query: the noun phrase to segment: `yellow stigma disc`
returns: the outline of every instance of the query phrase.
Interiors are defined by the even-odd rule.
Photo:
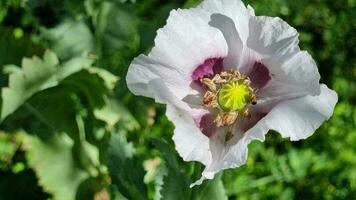
[[[251,98],[251,94],[250,90],[248,86],[242,83],[236,82],[227,82],[229,83],[224,84],[221,88],[218,95],[218,102],[221,108],[226,111],[239,111],[245,108],[246,105],[250,102]]]

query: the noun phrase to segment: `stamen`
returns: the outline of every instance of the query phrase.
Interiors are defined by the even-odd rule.
[[[204,96],[203,99],[203,105],[207,107],[214,108],[218,107],[217,96],[214,92],[208,91],[207,91]]]
[[[247,107],[249,103],[250,104],[255,105],[257,102],[256,90],[250,86],[251,82],[249,78],[236,70],[231,70],[227,71],[223,71],[211,78],[201,78],[200,80],[202,84],[206,86],[207,91],[204,95],[203,100],[203,105],[208,108],[213,108],[218,109],[218,113],[214,121],[217,127],[230,126],[234,124],[239,116],[247,118],[252,117]]]
[[[216,91],[216,86],[213,80],[212,80],[208,78],[202,78],[201,81],[205,86],[207,86],[210,91]]]
[[[248,108],[246,108],[243,113],[243,116],[247,118],[251,118],[251,114]]]
[[[229,126],[235,123],[236,120],[238,116],[238,113],[236,112],[220,112],[216,118],[214,122],[216,123],[217,127]]]

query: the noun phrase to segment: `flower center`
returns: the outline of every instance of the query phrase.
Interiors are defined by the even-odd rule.
[[[201,83],[206,86],[207,90],[204,95],[203,100],[203,106],[214,109],[218,112],[212,112],[217,113],[216,117],[214,121],[217,127],[231,126],[237,121],[238,117],[250,117],[248,106],[251,102],[252,105],[256,104],[256,90],[250,86],[251,82],[247,76],[240,74],[240,72],[236,70],[231,70],[227,71],[223,71],[217,74],[212,78],[204,78],[200,79]]]
[[[222,86],[218,94],[218,103],[221,108],[225,111],[240,111],[246,107],[246,105],[250,102],[251,98],[251,92],[248,86],[241,82],[236,81],[234,82],[229,82],[223,85]]]

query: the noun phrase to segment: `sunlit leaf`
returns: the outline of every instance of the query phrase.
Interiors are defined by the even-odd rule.
[[[37,57],[30,59],[25,58],[23,61],[23,70],[20,72],[11,74],[9,78],[9,88],[2,88],[2,97],[1,116],[1,120],[2,120],[15,110],[30,97],[36,92],[56,85],[59,81],[52,75],[56,74],[56,68],[59,63],[57,58],[55,54],[49,51],[47,51],[44,56],[43,60]]]
[[[43,30],[42,37],[47,41],[48,41],[51,47],[57,54],[61,59],[69,59],[73,57],[80,56],[84,53],[89,53],[95,51],[95,40],[93,35],[89,28],[84,21],[79,21],[68,19],[59,24],[56,28]]]
[[[74,200],[76,195],[77,189],[81,182],[90,177],[88,172],[78,167],[73,158],[73,149],[74,143],[72,139],[63,133],[62,134],[54,135],[50,138],[43,140],[39,137],[27,135],[25,141],[27,153],[27,159],[30,165],[35,171],[39,178],[39,182],[45,190],[53,195],[54,200]]]
[[[18,108],[33,95],[41,91],[61,85],[57,90],[52,91],[57,94],[60,95],[58,100],[62,98],[72,98],[71,93],[74,93],[85,96],[88,102],[92,107],[104,105],[104,95],[108,94],[108,91],[114,88],[118,78],[110,73],[102,69],[91,67],[93,60],[83,57],[74,58],[60,65],[56,55],[50,51],[46,51],[43,61],[37,57],[30,59],[25,58],[23,61],[23,66],[22,70],[15,70],[14,66],[9,66],[14,70],[9,70],[9,67],[5,68],[10,74],[8,87],[2,89],[2,105],[1,116],[2,120]],[[46,101],[46,98],[41,98],[45,96],[39,96],[35,98],[44,99],[38,101]],[[51,105],[58,106],[49,102],[47,102]],[[52,102],[57,102],[54,98]],[[47,98],[57,97],[59,97],[51,96]],[[62,95],[58,92],[62,91]]]

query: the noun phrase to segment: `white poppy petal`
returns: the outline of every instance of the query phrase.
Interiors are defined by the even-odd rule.
[[[292,53],[300,50],[298,45],[299,41],[298,37],[299,35],[296,30],[281,19],[277,17],[255,16],[251,16],[249,22],[249,35],[247,41],[247,46],[252,49],[263,57],[268,56],[280,54]]]
[[[212,14],[211,16],[211,20],[208,24],[212,26],[217,28],[222,32],[227,42],[229,50],[228,52],[228,56],[224,59],[224,63],[225,69],[232,68],[237,69],[239,65],[240,59],[242,55],[244,46],[242,41],[236,29],[236,27],[234,21],[230,18],[224,15],[220,14]]]
[[[167,21],[167,25],[158,31],[155,40],[155,46],[147,57],[142,55],[135,59],[130,66],[126,79],[130,90],[135,94],[144,96],[153,97],[148,95],[153,92],[147,90],[146,85],[151,79],[160,78],[172,92],[174,92],[180,100],[190,93],[191,88],[190,85],[192,81],[192,74],[195,69],[209,59],[220,58],[226,57],[228,50],[226,42],[221,32],[215,28],[208,25],[208,21],[210,18],[209,13],[201,9],[196,8],[187,10],[172,10]]]
[[[231,139],[227,144],[223,141],[215,141],[209,145],[211,145],[211,152],[216,152],[220,154],[215,157],[213,155],[213,162],[205,168],[203,174],[209,174],[209,175],[217,173],[222,170],[232,168],[238,167],[246,163],[248,153],[248,149],[247,147],[250,142],[250,138],[243,134],[240,135]],[[210,178],[206,176],[207,179],[212,179]]]
[[[253,8],[249,5],[247,5],[248,14],[251,16],[255,16],[255,12]]]
[[[202,64],[209,58],[222,58],[226,57],[228,50],[226,42],[221,32],[214,28],[208,25],[209,13],[201,9],[195,8],[187,10],[172,10],[167,21],[167,25],[158,31],[155,41],[155,46],[149,55],[151,57],[162,65],[173,68],[178,71],[180,71],[190,77],[195,68]]]
[[[179,72],[171,68],[166,67],[160,64],[151,58],[145,55],[141,55],[133,60],[130,66],[126,77],[126,81],[129,89],[136,95],[139,95],[148,97],[155,98],[154,91],[151,91],[148,86],[150,81],[156,79],[160,79],[162,84],[164,84],[168,87],[170,91],[175,91],[176,96],[184,96],[188,94],[189,86],[191,79],[183,74],[182,72]],[[161,92],[166,92],[165,90]]]
[[[304,139],[312,135],[317,128],[326,120],[329,119],[332,114],[338,98],[336,93],[325,85],[321,85],[321,93],[317,96],[312,96],[310,95],[291,100],[284,101],[276,106],[262,119],[252,128],[245,133],[248,135],[261,135],[261,133],[266,134],[268,130],[274,130],[280,133],[284,137],[289,137],[293,141]]]
[[[170,92],[168,88],[164,85],[160,79],[152,79],[148,84],[148,89],[154,92],[153,96],[154,96],[157,102],[167,104],[166,114],[168,118],[175,126],[173,138],[176,146],[176,149],[182,158],[186,161],[198,161],[206,165],[211,162],[211,156],[209,143],[210,141],[208,137],[204,135],[194,122],[194,117],[199,116],[206,112],[206,111],[199,109],[192,109],[186,104],[182,101],[177,98],[174,94]]]
[[[259,92],[260,98],[265,99],[271,98],[275,101],[277,97],[280,100],[294,98],[309,94],[312,95],[319,95],[320,91],[320,87],[319,83],[320,77],[317,66],[310,54],[305,51],[300,51],[294,54],[282,55],[278,55],[268,58],[262,60],[262,61],[266,67],[267,65],[269,70],[272,75],[272,78],[269,84]]]
[[[210,143],[210,150],[212,157],[212,162],[207,165],[202,173],[202,177],[191,185],[191,187],[196,185],[200,185],[204,180],[209,179],[214,179],[215,174],[225,169],[234,168],[239,167],[246,163],[248,152],[248,145],[251,141],[256,139],[261,141],[264,140],[264,135],[248,135],[243,132],[237,130],[233,132],[236,134],[229,142],[225,142],[224,137],[219,137],[211,138]],[[222,136],[224,135],[221,131],[218,136]]]
[[[228,165],[228,164],[224,159],[225,154],[228,149],[225,143],[224,135],[223,130],[220,129],[217,134],[210,138],[210,142],[209,144],[211,157],[211,161],[209,163],[205,164],[205,168],[203,172],[202,173],[202,177],[198,180],[194,182],[191,186],[192,187],[196,185],[200,185],[204,180],[209,179],[213,179],[215,175],[215,174],[224,169],[224,165]]]
[[[198,161],[206,165],[210,163],[212,158],[211,157],[209,142],[209,138],[202,134],[198,127],[197,127],[189,113],[185,112],[184,111],[173,106],[168,104],[167,106],[167,110],[166,114],[169,120],[173,122],[175,126],[174,134],[173,136],[173,140],[176,146],[176,149],[182,158],[186,161]]]
[[[224,63],[225,69],[233,68],[234,69],[240,69],[241,72],[245,72],[247,67],[253,64],[253,59],[255,58],[255,54],[245,45],[249,33],[248,29],[249,21],[249,16],[254,14],[253,9],[249,8],[246,8],[242,1],[238,0],[234,1],[226,0],[206,0],[201,5],[202,8],[208,10],[212,14],[209,24],[214,27],[218,28],[223,34],[227,42],[229,49],[228,56],[224,59]]]
[[[205,0],[197,7],[203,9],[209,12],[211,14],[209,15],[216,13],[224,15],[232,19],[233,20],[236,27],[236,29],[243,43],[245,43],[247,39],[248,35],[248,26],[249,17],[248,12],[249,12],[244,4],[241,0]]]
[[[296,30],[281,19],[274,17],[269,17],[251,16],[249,24],[249,30],[250,32],[247,44],[249,48],[258,55],[260,62],[267,67],[271,74],[272,78],[267,87],[261,89],[258,95],[261,99],[266,100],[272,99],[273,101],[294,98],[309,94],[314,95],[318,95],[320,92],[319,82],[320,76],[315,62],[309,54],[304,51],[300,51],[298,44],[299,43],[298,34]]]
[[[218,158],[213,156],[213,162],[209,165],[206,166],[201,179],[194,183],[193,185],[199,185],[204,179],[212,179],[216,173],[225,169],[238,167],[246,163],[248,152],[248,144],[254,140],[264,141],[265,135],[270,130],[274,130],[280,133],[284,137],[288,137],[293,141],[304,139],[312,135],[319,126],[332,115],[333,110],[337,101],[337,94],[325,85],[321,85],[321,92],[319,96],[307,96],[300,98],[283,102],[277,106],[252,128],[244,133],[241,132],[230,141],[227,144],[215,142],[215,145],[210,144],[212,154],[215,150],[221,154]]]

